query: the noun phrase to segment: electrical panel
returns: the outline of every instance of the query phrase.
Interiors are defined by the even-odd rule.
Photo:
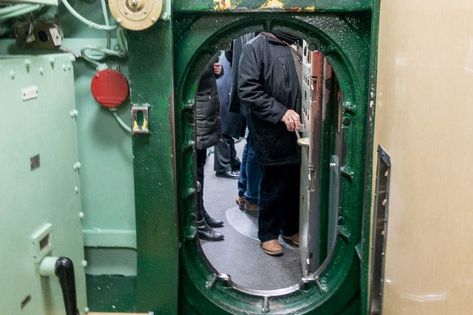
[[[39,264],[48,257],[68,257],[74,262],[77,303],[81,314],[85,314],[86,300],[84,246],[81,219],[81,197],[76,115],[73,62],[74,56],[67,54],[43,54],[34,56],[0,56],[0,81],[1,91],[0,112],[7,117],[0,125],[1,152],[0,157],[0,214],[0,271],[0,315],[56,315],[65,314],[60,282],[53,277],[44,277],[39,271]]]

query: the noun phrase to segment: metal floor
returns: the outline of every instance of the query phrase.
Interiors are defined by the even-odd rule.
[[[216,242],[201,241],[202,247],[207,258],[218,272],[230,275],[233,281],[240,286],[247,288],[263,290],[272,290],[284,288],[299,283],[302,276],[300,258],[298,249],[280,241],[284,248],[284,255],[279,257],[273,257],[264,253],[257,238],[257,217],[240,210],[235,202],[237,194],[237,180],[216,177],[213,168],[214,156],[212,152],[208,157],[205,167],[204,203],[208,212],[217,219],[224,220],[225,224],[223,228],[216,229],[225,235],[224,241]],[[245,141],[244,140],[235,145],[240,158]]]

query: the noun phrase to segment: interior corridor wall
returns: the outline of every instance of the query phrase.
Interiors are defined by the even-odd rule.
[[[86,262],[88,305],[94,310],[131,310],[134,306],[134,286],[137,269],[136,254],[136,231],[132,141],[132,136],[123,130],[108,111],[100,107],[93,98],[90,91],[91,80],[96,72],[95,66],[87,63],[80,57],[80,50],[86,46],[106,47],[106,33],[91,28],[75,19],[61,3],[58,7],[44,7],[38,20],[55,21],[63,32],[64,38],[60,49],[51,51],[24,49],[18,48],[14,39],[7,35],[0,39],[0,54],[9,56],[18,55],[41,55],[53,52],[69,52],[77,56],[72,65],[74,69],[74,87],[76,108],[78,112],[77,121],[78,156],[76,160],[80,162],[80,173],[81,221],[85,247],[84,250]],[[85,17],[100,24],[104,21],[99,1],[82,1],[70,1],[75,9]],[[104,61],[110,66],[118,65],[124,74],[128,74],[127,59],[110,58]],[[118,115],[131,126],[130,103],[128,102],[118,109]],[[53,83],[57,89],[65,89],[59,77]],[[117,42],[113,33],[112,48]],[[46,123],[39,118],[37,124]],[[96,290],[101,290],[100,300]]]
[[[78,132],[81,191],[83,217],[82,222],[86,247],[136,248],[135,200],[134,195],[132,137],[123,130],[108,111],[99,106],[93,98],[90,91],[91,80],[96,72],[95,66],[87,63],[79,57],[81,49],[88,46],[106,47],[106,32],[95,30],[80,22],[69,14],[62,4],[58,7],[51,7],[42,16],[51,21],[56,15],[58,25],[65,35],[60,49],[54,52],[70,52],[77,57],[73,64],[76,101]],[[99,2],[76,1],[74,5],[75,9],[90,20],[103,23],[103,17]],[[0,55],[46,54],[53,51],[31,50],[18,48],[14,39],[2,38],[0,42]],[[127,59],[122,60],[114,58],[103,61],[110,66],[118,65],[124,74],[128,73]],[[118,109],[118,113],[125,122],[131,125],[130,104],[128,102]],[[106,270],[125,274],[136,273],[136,268],[124,265],[113,267],[109,265]],[[101,273],[92,265],[88,265],[91,273]],[[117,42],[112,39],[112,46]],[[118,260],[116,263],[130,259]]]
[[[473,236],[471,225],[473,221],[473,169],[471,165],[473,158],[473,33],[473,1],[456,1],[452,2],[420,0],[387,0],[381,2],[378,67],[378,88],[375,129],[374,158],[378,143],[390,154],[392,164],[383,315],[414,314],[419,315],[470,314],[473,291]]]
[[[86,272],[90,275],[100,275],[109,274],[132,276],[136,275],[136,231],[134,197],[133,170],[132,137],[123,130],[108,111],[97,104],[90,91],[91,80],[96,72],[95,66],[80,58],[74,63],[75,77],[76,106],[78,111],[78,138],[82,204],[84,216],[82,220],[84,235],[86,257],[89,263]],[[89,46],[106,47],[106,32],[93,29],[75,19],[61,4],[59,10],[58,21],[64,32],[64,41],[62,48],[72,50],[76,55],[83,48]],[[103,17],[99,2],[75,1],[74,6],[77,11],[91,20],[103,24]],[[128,71],[126,59],[110,58],[102,61],[109,66],[118,65],[125,76]],[[130,104],[126,104],[118,108],[118,113],[127,124],[131,125]],[[116,44],[114,30],[112,36],[112,47]]]

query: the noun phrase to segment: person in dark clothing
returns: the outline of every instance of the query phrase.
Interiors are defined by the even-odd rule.
[[[204,186],[204,166],[206,162],[207,152],[207,148],[219,143],[221,137],[220,132],[219,102],[216,81],[216,76],[221,75],[221,66],[218,62],[218,56],[215,56],[209,63],[207,67],[203,73],[199,82],[198,90],[195,98],[196,106],[196,128],[195,132],[196,138],[196,187],[197,193],[196,197],[197,201],[197,225],[200,238],[212,241],[219,241],[224,239],[224,235],[212,229],[218,227],[223,227],[223,222],[212,218],[207,212],[204,206],[203,196]]]
[[[222,66],[223,74],[217,80],[217,86],[220,103],[220,111],[221,123],[222,141],[214,146],[214,169],[216,176],[221,177],[237,179],[239,178],[240,161],[236,154],[234,138],[240,138],[244,133],[246,126],[243,117],[237,113],[233,113],[229,111],[230,95],[233,80],[231,64],[232,58],[232,50],[227,50],[224,54],[222,53],[219,58],[219,62]]]
[[[287,33],[278,32],[260,34],[245,45],[239,62],[238,93],[241,102],[242,110],[247,111],[247,123],[262,172],[260,187],[258,223],[258,234],[263,250],[270,255],[281,255],[284,251],[278,240],[279,235],[289,243],[297,246],[299,242],[299,191],[300,169],[300,156],[296,133],[300,126],[300,117],[301,91],[295,63],[295,52],[290,46],[298,40]]]
[[[259,191],[261,176],[261,172],[252,143],[250,132],[248,133],[241,159],[240,175],[238,179],[238,195],[236,199],[236,202],[240,209],[254,214],[258,209]],[[239,113],[245,122],[244,128],[246,128],[246,118],[244,117],[248,114],[241,110],[240,101],[237,91],[238,87],[238,66],[242,50],[245,44],[257,35],[254,33],[249,33],[239,37],[232,42],[233,53],[232,74],[233,81],[230,96],[230,106],[229,110],[232,112]]]

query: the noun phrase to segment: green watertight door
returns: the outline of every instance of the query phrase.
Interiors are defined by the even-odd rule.
[[[192,174],[192,150],[187,146],[191,145],[191,131],[193,95],[196,91],[199,71],[222,44],[246,32],[279,29],[291,30],[301,36],[311,45],[323,52],[337,74],[344,97],[341,116],[343,122],[344,144],[344,155],[340,162],[341,177],[340,184],[340,208],[336,228],[330,229],[336,232],[334,247],[323,251],[321,258],[329,257],[327,262],[320,261],[321,268],[307,269],[307,273],[298,286],[277,292],[241,292],[227,279],[213,273],[199,252],[192,225],[193,200],[183,194],[193,188],[189,181],[179,176],[180,207],[182,250],[182,293],[180,297],[183,314],[264,314],[361,314],[361,271],[362,257],[356,247],[361,245],[363,206],[363,187],[365,176],[365,146],[369,83],[370,40],[369,33],[371,20],[368,14],[364,12],[344,17],[320,14],[308,15],[262,14],[221,16],[217,19],[207,16],[193,17],[192,21],[186,20],[188,15],[176,16],[175,47],[177,79],[176,114],[178,164],[185,174]],[[325,236],[328,232],[328,211],[326,209],[320,224]],[[316,200],[322,205],[328,205],[328,196],[324,200]],[[322,159],[327,162],[327,170],[331,159]],[[323,237],[326,246],[328,237]],[[325,137],[331,137],[328,131]]]
[[[173,2],[173,13],[170,21],[156,24],[154,29],[130,34],[130,71],[135,103],[150,103],[150,137],[134,139],[135,171],[135,183],[137,187],[138,259],[138,308],[164,314],[328,314],[366,314],[367,266],[369,230],[369,207],[370,175],[366,166],[371,163],[371,124],[374,104],[377,27],[377,1],[293,1],[289,4],[278,2],[281,6],[273,10],[264,2],[250,1],[227,4],[205,0],[193,1],[182,0]],[[321,149],[324,153],[321,158],[326,171],[321,173],[321,181],[327,185],[321,199],[321,235],[325,235],[317,268],[309,269],[299,283],[293,287],[272,292],[243,292],[224,276],[217,273],[208,264],[198,244],[194,222],[194,160],[193,123],[194,101],[201,70],[218,50],[227,48],[232,39],[247,33],[257,31],[270,31],[276,29],[288,30],[306,40],[310,48],[322,52],[335,73],[341,94],[328,126],[323,124]],[[165,191],[153,185],[152,174],[160,176],[160,180],[170,184]],[[150,211],[153,203],[165,216],[154,218]],[[147,47],[152,47],[168,58],[150,56]],[[172,263],[179,261],[179,285],[165,279],[177,278],[177,270]],[[172,74],[175,80],[160,87],[156,84]],[[172,224],[175,205],[177,209],[178,230]],[[145,74],[151,70],[161,70],[158,78],[151,74]],[[337,210],[337,217],[330,217],[329,207]],[[176,199],[168,190],[176,188]],[[152,240],[157,230],[161,238]],[[163,158],[166,163],[158,163],[158,158]],[[337,127],[343,136],[336,136]],[[172,302],[176,296],[177,306]]]

